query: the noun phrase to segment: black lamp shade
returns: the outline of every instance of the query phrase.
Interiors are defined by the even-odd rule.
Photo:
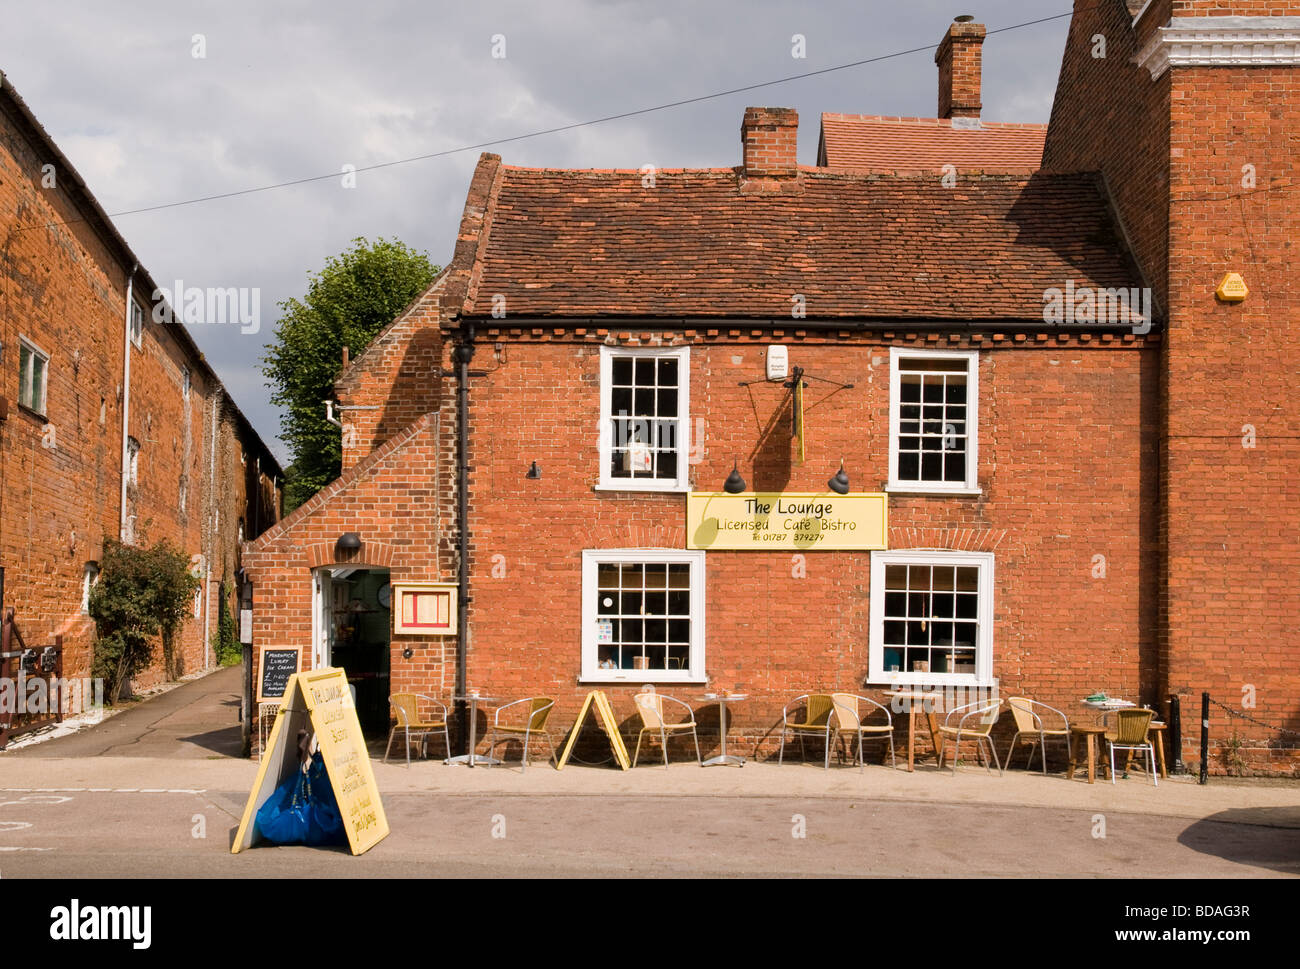
[[[341,552],[355,552],[360,550],[362,546],[362,542],[358,533],[352,532],[348,532],[340,536],[336,543],[336,551]]]
[[[536,461],[532,461],[531,466],[526,475],[526,479],[540,479],[542,475],[539,467]]]
[[[745,481],[738,471],[738,466],[733,463],[733,469],[728,476],[724,484],[724,491],[729,494],[738,494],[743,493],[746,489],[747,485]]]
[[[848,494],[850,487],[850,482],[842,464],[838,471],[828,482],[829,489],[837,494],[844,495]]]

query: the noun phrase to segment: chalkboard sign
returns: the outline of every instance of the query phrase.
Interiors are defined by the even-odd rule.
[[[278,699],[284,696],[290,677],[299,672],[301,650],[294,647],[262,647],[259,651],[258,703]]]

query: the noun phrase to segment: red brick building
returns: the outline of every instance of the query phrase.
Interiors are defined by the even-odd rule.
[[[1205,689],[1252,720],[1216,718],[1216,737],[1261,770],[1292,771],[1300,719],[1292,628],[1300,613],[1294,516],[1282,511],[1296,495],[1294,298],[1282,262],[1294,224],[1287,93],[1300,77],[1296,24],[1270,4],[1112,2],[1077,9],[1039,171],[1025,171],[1024,132],[972,142],[957,136],[979,131],[982,27],[955,23],[939,48],[940,110],[961,124],[852,124],[854,138],[880,142],[854,158],[836,154],[845,124],[822,125],[822,168],[797,165],[795,112],[751,107],[743,117],[741,166],[706,170],[575,171],[514,168],[484,154],[471,183],[454,257],[429,290],[339,377],[346,469],[340,479],[249,547],[245,562],[257,585],[256,643],[312,643],[313,663],[358,664],[375,682],[373,727],[382,731],[384,690],[449,694],[470,685],[504,698],[550,694],[567,726],[588,689],[605,689],[630,721],[630,694],[646,683],[689,700],[705,688],[748,692],[733,731],[772,743],[783,703],[804,691],[878,690],[892,683],[993,686],[1079,713],[1079,698],[1099,689],[1167,711],[1171,693],[1190,705]],[[751,550],[716,535],[725,516],[692,510],[728,491],[791,505],[822,537]],[[395,634],[383,587],[435,582],[459,584],[456,635]],[[1225,273],[1239,270],[1252,291],[1244,303],[1215,297]],[[888,512],[821,513],[845,491]],[[918,149],[915,130],[939,132]],[[1194,760],[1190,729],[1180,753]]]
[[[239,543],[278,519],[282,472],[181,324],[156,323],[157,287],[82,180],[8,81],[0,75],[0,343],[0,557],[4,605],[13,606],[28,645],[47,644],[63,636],[65,676],[88,676],[94,628],[85,606],[106,539],[149,544],[165,538],[190,555],[203,584],[177,646],[180,672],[193,672],[215,662],[210,645],[218,617],[217,595],[224,578],[233,600]],[[134,685],[149,686],[164,675],[159,661]]]

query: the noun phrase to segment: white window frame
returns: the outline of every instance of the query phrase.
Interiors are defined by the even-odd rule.
[[[50,356],[33,342],[20,334],[20,346],[19,359],[20,365],[18,401],[20,405],[42,416],[46,414],[48,399],[49,371]],[[24,403],[24,397],[30,397],[30,374],[23,374],[21,363],[23,349],[27,350],[33,360],[40,360],[42,368],[41,396],[39,401],[32,400],[30,404]],[[36,370],[33,366],[32,374]]]
[[[83,572],[83,583],[81,613],[89,616],[89,599],[91,591],[97,584],[99,580],[100,570],[97,562],[92,561],[84,563]]]
[[[582,650],[580,683],[680,683],[703,684],[707,682],[705,663],[705,614],[706,560],[704,551],[669,549],[595,549],[582,552]],[[611,563],[648,564],[690,564],[692,581],[690,593],[691,611],[691,636],[688,667],[682,670],[602,669],[598,666],[597,619],[598,565]]]
[[[601,347],[600,364],[600,420],[598,432],[599,478],[595,489],[628,492],[687,492],[691,491],[689,466],[690,448],[690,415],[689,398],[690,356],[689,347],[667,348]],[[616,357],[674,357],[678,358],[679,391],[677,425],[677,438],[679,442],[678,473],[676,479],[616,478],[610,472],[612,445],[612,388],[613,362]]]
[[[885,491],[898,493],[979,496],[982,492],[978,482],[979,394],[979,351],[913,349],[901,347],[890,347],[889,479]],[[921,358],[966,361],[967,393],[967,437],[966,476],[963,482],[900,481],[898,473],[899,463],[899,437],[901,394],[901,373],[899,365],[903,358]]]
[[[900,549],[871,552],[869,647],[869,683],[879,684],[992,687],[997,684],[993,674],[994,574],[995,560],[993,553],[926,549]],[[888,672],[884,669],[885,569],[890,565],[975,566],[979,568],[976,655],[976,670],[974,674],[900,671]]]
[[[145,310],[138,301],[133,300],[131,318],[131,343],[138,349],[142,349],[143,335],[145,324]]]

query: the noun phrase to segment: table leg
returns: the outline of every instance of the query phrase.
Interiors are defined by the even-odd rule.
[[[1095,764],[1096,754],[1095,735],[1090,732],[1087,736],[1088,779],[1088,784],[1095,784]]]
[[[916,729],[916,716],[915,701],[911,701],[909,708],[909,722],[908,753],[907,770],[914,773],[914,752]]]
[[[1155,744],[1158,758],[1159,768],[1161,778],[1168,778],[1166,764],[1163,737],[1163,732],[1156,735]]]
[[[1076,763],[1076,748],[1075,744],[1076,738],[1072,732],[1068,739],[1068,756],[1069,762],[1066,776],[1067,780],[1072,780],[1075,771]]]
[[[471,699],[470,724],[470,730],[468,754],[468,766],[472,768],[475,764],[476,732],[476,700]]]
[[[937,764],[942,768],[940,754],[938,718],[932,706],[926,715],[931,737],[932,744],[935,754]]]

